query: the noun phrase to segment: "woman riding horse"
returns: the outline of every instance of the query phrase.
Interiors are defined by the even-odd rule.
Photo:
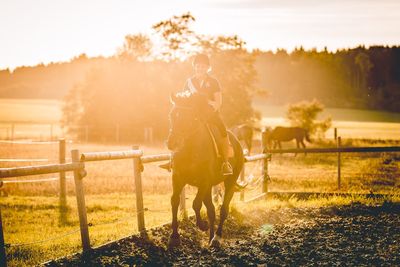
[[[171,101],[174,105],[170,113],[170,131],[167,142],[168,149],[172,151],[172,179],[173,191],[171,199],[172,213],[172,232],[169,243],[170,246],[180,245],[180,236],[178,232],[178,220],[177,215],[181,191],[186,184],[196,186],[198,190],[192,206],[195,212],[197,226],[204,231],[209,230],[209,240],[211,246],[219,246],[222,235],[222,228],[229,211],[229,205],[234,193],[238,187],[237,180],[244,164],[244,157],[242,148],[238,140],[231,132],[227,132],[218,112],[221,105],[221,91],[217,80],[206,74],[210,67],[208,57],[204,55],[197,55],[194,60],[193,64],[195,71],[195,76],[187,80],[184,93],[171,96]],[[212,187],[224,181],[225,192],[220,214],[220,219],[216,233],[214,230],[215,216],[215,209],[211,195]],[[215,125],[219,130],[223,139],[223,161],[216,153],[214,141],[210,131],[209,124]],[[200,212],[203,203],[207,207],[208,222],[202,219]],[[228,160],[228,144],[229,140],[233,148],[234,156]]]
[[[224,175],[231,175],[233,172],[232,167],[228,161],[229,147],[229,142],[226,128],[221,118],[219,110],[220,110],[222,103],[222,92],[218,80],[208,74],[211,69],[210,61],[207,55],[203,54],[197,54],[192,63],[195,74],[186,81],[183,91],[192,94],[198,94],[206,98],[208,103],[212,108],[211,112],[208,112],[206,120],[208,124],[214,125],[219,131],[221,138],[220,142],[221,146],[221,154],[223,161],[221,170]],[[170,169],[170,163],[160,165],[161,168]]]

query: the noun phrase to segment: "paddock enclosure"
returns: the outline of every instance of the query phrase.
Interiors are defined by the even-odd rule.
[[[169,153],[163,153],[144,155],[144,151],[137,147],[123,150],[102,152],[80,152],[76,149],[71,150],[71,156],[66,156],[66,146],[73,146],[72,143],[61,140],[53,143],[33,144],[33,146],[53,146],[53,159],[48,159],[52,164],[43,165],[41,161],[36,161],[34,166],[26,166],[26,161],[18,162],[25,167],[13,167],[1,168],[0,173],[3,183],[2,194],[6,195],[13,189],[24,191],[29,190],[35,195],[37,188],[46,184],[52,184],[51,189],[39,190],[39,194],[49,194],[53,189],[58,196],[58,203],[53,203],[52,207],[57,210],[59,223],[68,223],[71,216],[71,200],[76,203],[75,214],[79,227],[70,231],[28,242],[14,243],[7,241],[7,233],[3,247],[12,253],[23,247],[31,247],[42,242],[50,243],[57,239],[63,239],[67,235],[80,236],[80,245],[75,245],[75,252],[79,250],[91,252],[93,247],[101,246],[96,237],[96,227],[111,226],[125,221],[129,230],[124,236],[137,232],[142,234],[147,233],[156,226],[168,222],[169,209],[169,195],[171,191],[164,187],[170,182],[165,171],[149,185],[146,174],[150,172],[154,173],[157,168],[157,162],[170,159]],[[392,168],[399,162],[398,154],[400,148],[396,146],[352,147],[342,147],[339,140],[334,148],[312,148],[304,150],[289,149],[265,151],[251,156],[246,156],[246,167],[240,179],[248,184],[246,189],[235,197],[236,203],[264,202],[265,197],[290,195],[294,196],[300,192],[329,193],[340,194],[371,193],[371,187],[377,193],[383,195],[396,193],[399,186],[399,173]],[[131,206],[123,218],[118,217],[113,220],[95,220],[87,216],[95,210],[102,210],[100,204],[91,203],[87,204],[86,197],[92,203],[91,195],[97,191],[115,191],[129,194]],[[371,166],[371,160],[377,160],[377,166],[383,162],[389,165],[389,170],[368,170],[363,174],[346,171],[347,167],[351,169],[355,156],[357,164],[364,160]],[[184,217],[190,213],[185,203],[192,200],[195,192],[191,187],[186,187],[186,194],[181,197],[181,210]],[[97,181],[93,174],[106,176],[105,180],[119,180],[114,182]],[[331,166],[331,170],[325,170],[328,175],[322,177],[312,173],[314,171],[320,174],[327,165]],[[145,220],[152,213],[156,213],[155,217],[163,217],[163,222],[156,219]],[[8,228],[7,217],[3,215],[3,226]],[[154,200],[155,191],[165,196]],[[9,146],[18,147],[22,143],[8,143]],[[54,176],[49,178],[41,177],[46,173]],[[295,169],[291,178],[288,168]],[[300,173],[297,169],[309,169],[304,173]],[[112,174],[106,174],[109,168],[114,169]],[[125,166],[118,171],[120,162]],[[146,201],[146,196],[151,197],[152,201]],[[382,180],[383,173],[388,177]],[[110,239],[106,243],[121,237]],[[318,160],[320,154],[325,156]],[[282,177],[286,169],[286,177]],[[116,201],[119,196],[113,196]],[[34,174],[28,178],[23,177]],[[118,184],[122,184],[122,190]],[[11,204],[11,199],[7,205]]]

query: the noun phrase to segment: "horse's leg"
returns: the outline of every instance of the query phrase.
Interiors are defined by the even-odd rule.
[[[300,149],[299,143],[299,139],[296,138],[296,145],[297,149]],[[297,153],[295,153],[295,156],[297,156]]]
[[[304,144],[304,139],[302,139],[301,138],[300,143],[304,149],[306,149],[305,142]],[[306,151],[305,154],[306,155],[307,155]]]
[[[199,229],[203,231],[207,231],[209,229],[207,221],[203,220],[201,217],[200,211],[202,206],[202,204],[206,191],[204,187],[200,187],[198,190],[194,200],[193,201],[192,207],[195,212],[196,220],[196,224],[199,228]]]
[[[180,183],[173,182],[173,193],[171,198],[172,214],[172,233],[170,237],[169,244],[170,247],[172,247],[180,245],[180,237],[178,231],[178,209],[180,201],[180,194],[182,190],[184,185]]]
[[[215,218],[215,207],[212,201],[212,199],[211,190],[208,190],[205,194],[203,202],[207,209],[207,213],[209,224],[209,243],[214,238],[214,234],[215,228],[214,230]]]
[[[234,194],[234,184],[232,183],[225,183],[225,190],[224,199],[221,207],[220,214],[220,219],[216,233],[216,234],[212,241],[211,240],[212,245],[219,245],[221,241],[223,228],[224,221],[225,221],[228,215],[229,211],[229,205],[231,201]]]
[[[277,140],[274,147],[275,150],[275,146],[279,148],[278,149],[282,150],[280,149],[282,149],[281,142]]]

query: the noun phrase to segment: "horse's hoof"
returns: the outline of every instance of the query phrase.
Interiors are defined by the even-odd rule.
[[[207,221],[202,221],[204,220],[200,221],[197,223],[197,225],[201,231],[205,231],[209,230],[209,226]]]
[[[209,246],[213,248],[217,248],[221,247],[222,243],[222,237],[220,237],[217,235],[216,234],[210,242]]]
[[[179,235],[178,237],[173,237],[171,236],[169,240],[168,245],[169,248],[173,248],[179,246],[180,246],[181,243]]]

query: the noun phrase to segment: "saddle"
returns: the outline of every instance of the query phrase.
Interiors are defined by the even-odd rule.
[[[206,124],[208,130],[214,146],[214,150],[218,158],[222,158],[223,149],[221,140],[222,140],[221,134],[220,133],[216,126],[210,124]],[[234,150],[232,145],[229,141],[228,158],[233,158],[234,156]]]
[[[222,155],[223,151],[222,142],[222,138],[220,133],[216,126],[208,124],[206,124],[206,127],[209,133],[212,140],[213,145],[215,153],[218,159],[219,159],[221,163],[222,165]],[[172,168],[172,161],[168,161],[167,163],[161,164],[160,163],[159,167],[167,170],[170,172]],[[232,145],[229,141],[228,152],[228,158],[233,158],[234,156],[234,150]]]

